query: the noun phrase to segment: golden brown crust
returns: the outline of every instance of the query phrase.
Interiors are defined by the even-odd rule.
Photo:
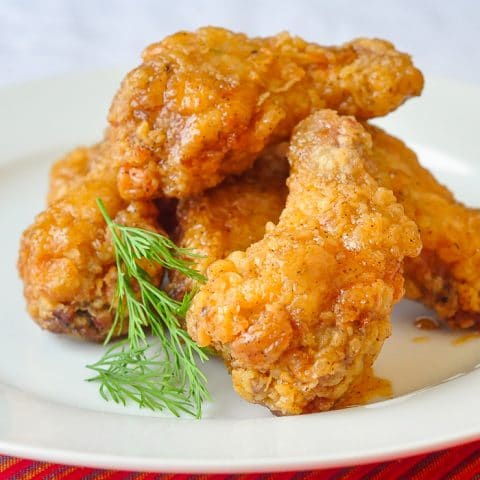
[[[453,327],[468,328],[473,327],[480,328],[480,246],[477,239],[480,228],[480,211],[465,206],[455,200],[451,192],[437,181],[433,175],[419,164],[416,154],[400,140],[373,126],[366,126],[373,139],[373,154],[367,165],[370,174],[382,185],[392,190],[410,218],[418,224],[424,246],[419,257],[405,259],[405,271],[407,296],[435,309],[438,315]],[[201,195],[195,200],[182,202],[179,242],[193,248],[200,248],[207,258],[199,267],[203,271],[212,261],[222,258],[232,250],[246,250],[250,236],[240,234],[244,228],[257,233],[257,241],[265,223],[277,221],[278,211],[267,207],[256,210],[256,192],[248,193],[242,177],[237,177],[234,189],[227,187],[228,182],[213,189],[215,196]],[[281,205],[286,196],[282,178],[272,176],[268,187],[262,194],[261,204]],[[233,191],[236,201],[242,205],[243,217],[251,219],[247,225],[242,226],[243,219],[237,218],[237,211],[233,209],[226,213],[225,206],[233,202]],[[174,287],[182,294],[192,286],[188,281],[181,283],[181,276],[174,276]],[[222,225],[227,219],[234,226],[231,237],[233,244],[226,240]],[[255,180],[256,170],[252,169],[249,174]],[[242,200],[244,195],[249,197]]]
[[[423,249],[419,257],[405,260],[406,291],[408,297],[422,302],[428,306],[434,308],[438,315],[452,326],[461,328],[480,327],[480,210],[471,209],[456,201],[450,191],[436,180],[431,173],[420,165],[415,154],[402,142],[377,128],[369,127],[375,146],[372,173],[382,185],[392,189],[408,215],[417,223],[421,233]]]
[[[239,251],[211,264],[207,271],[208,281],[197,294],[187,315],[188,332],[201,345],[211,345],[221,352],[231,372],[234,386],[238,393],[250,401],[263,404],[279,414],[294,414],[328,409],[342,396],[364,369],[370,366],[390,331],[389,317],[393,305],[403,294],[402,264],[404,256],[416,256],[421,248],[417,226],[407,218],[390,190],[380,187],[366,171],[364,161],[371,153],[371,138],[352,117],[340,117],[333,111],[322,111],[314,114],[296,128],[289,151],[291,170],[288,182],[290,193],[277,225],[270,225],[264,238],[243,252]]]
[[[50,193],[50,203],[47,209],[36,217],[35,221],[24,233],[22,237],[18,265],[19,271],[24,283],[24,292],[30,314],[41,327],[56,333],[64,333],[96,341],[104,339],[112,324],[114,312],[110,309],[117,277],[114,254],[106,225],[96,203],[96,198],[101,198],[112,218],[121,223],[161,231],[158,221],[158,210],[151,201],[127,202],[120,198],[116,183],[117,167],[108,161],[109,157],[98,161],[98,165],[82,178],[80,165],[86,166],[90,159],[97,155],[109,155],[110,149],[108,145],[102,144],[91,149],[77,149],[54,167]],[[161,269],[155,272],[155,278],[160,281]]]
[[[363,119],[384,115],[396,108],[408,98],[419,94],[423,86],[423,76],[413,65],[409,56],[395,50],[391,44],[381,40],[359,39],[339,47],[322,47],[285,33],[265,38],[251,38],[219,28],[208,27],[192,32],[179,32],[145,49],[142,64],[127,75],[112,105],[109,118],[115,140],[124,143],[126,153],[119,175],[119,189],[123,198],[154,198],[162,195],[184,198],[214,186],[229,174],[238,174],[248,169],[266,145],[288,139],[295,124],[315,109],[328,107]]]
[[[203,274],[213,261],[223,258],[234,250],[243,250],[263,237],[267,222],[276,222],[284,207],[287,194],[286,179],[288,175],[288,165],[286,154],[288,145],[284,143],[269,148],[263,152],[252,168],[240,176],[231,176],[216,187],[196,196],[180,201],[177,210],[177,218],[179,223],[175,237],[175,241],[179,246],[193,249],[204,258],[194,260],[194,267]],[[178,299],[193,288],[195,283],[191,279],[174,270],[171,275],[167,289],[170,294]]]
[[[98,166],[106,165],[112,167],[115,162],[118,170],[119,157],[125,153],[117,147],[113,148],[113,144],[110,132],[107,128],[103,141],[89,147],[82,146],[72,150],[54,162],[50,170],[49,177],[49,187],[47,195],[47,203],[49,204],[59,200],[72,190],[82,183],[87,174]]]
[[[79,147],[69,152],[63,157],[56,161],[53,165],[50,171],[49,186],[47,197],[48,205],[64,197],[68,192],[82,181],[90,169],[92,158],[95,154],[96,147]]]

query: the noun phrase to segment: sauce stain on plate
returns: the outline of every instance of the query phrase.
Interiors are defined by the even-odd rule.
[[[480,338],[480,332],[469,332],[471,333],[464,334],[459,336],[452,340],[452,344],[456,346],[461,345],[462,345],[473,340],[478,339]]]
[[[418,329],[423,330],[435,330],[440,328],[440,326],[438,322],[434,319],[430,317],[426,316],[418,316],[414,322],[414,324]]]
[[[413,337],[412,340],[413,343],[424,343],[430,340],[431,339],[427,336],[416,336],[418,337]]]

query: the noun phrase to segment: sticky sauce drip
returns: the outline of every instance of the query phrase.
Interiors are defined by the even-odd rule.
[[[451,343],[456,346],[465,344],[466,343],[475,339],[479,339],[480,337],[480,332],[472,332],[465,334],[458,337],[454,339]]]
[[[393,394],[392,385],[390,381],[375,375],[372,368],[368,368],[363,374],[350,388],[348,392],[335,404],[334,409],[340,409],[355,406],[365,405],[375,400],[378,400],[392,398]]]
[[[412,340],[413,343],[424,343],[428,341],[429,341],[429,337],[425,336],[416,336],[418,337],[414,337]]]
[[[440,328],[440,326],[438,322],[432,318],[431,317],[423,316],[419,316],[421,317],[417,317],[414,323],[415,327],[421,330],[435,330]]]

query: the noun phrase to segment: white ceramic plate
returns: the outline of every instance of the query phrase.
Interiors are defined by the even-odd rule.
[[[221,472],[302,469],[352,464],[406,455],[450,445],[480,436],[478,401],[480,397],[480,339],[474,339],[457,347],[452,342],[459,335],[448,331],[420,332],[412,325],[416,316],[426,312],[420,305],[404,301],[395,309],[393,335],[387,342],[376,365],[376,373],[393,381],[394,399],[350,409],[298,417],[274,418],[263,407],[246,404],[233,393],[228,376],[219,360],[213,360],[205,367],[214,403],[207,405],[203,420],[180,419],[107,403],[100,399],[95,385],[83,382],[88,373],[84,366],[98,358],[103,348],[42,332],[27,316],[15,267],[19,235],[43,207],[49,164],[61,154],[75,145],[94,142],[101,135],[109,102],[121,76],[121,72],[103,72],[58,78],[0,90],[0,220],[1,236],[0,284],[2,312],[0,319],[0,453],[72,464],[150,471]],[[428,81],[423,97],[412,101],[380,123],[415,147],[423,161],[466,202],[480,206],[480,157],[477,113],[480,109],[480,89],[445,81]],[[428,341],[417,343],[412,338],[427,335]]]

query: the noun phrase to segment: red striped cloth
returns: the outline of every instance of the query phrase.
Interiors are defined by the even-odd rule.
[[[472,480],[480,480],[480,441],[424,455],[420,455],[394,461],[358,466],[303,472],[267,473],[258,474],[216,475],[162,474],[104,470],[81,467],[72,467],[63,465],[39,462],[0,455],[0,480],[7,480],[149,480],[190,480],[194,479],[209,480],[313,480],[365,480],[396,479],[421,480],[425,479]]]

